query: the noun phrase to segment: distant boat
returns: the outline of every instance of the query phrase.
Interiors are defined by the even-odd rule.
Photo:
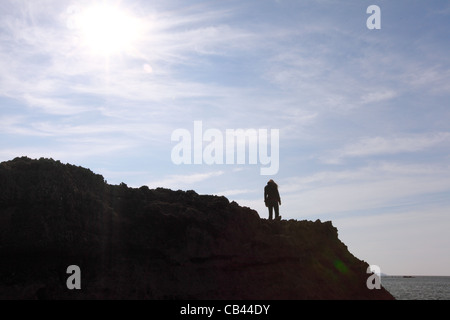
[[[403,278],[414,278],[414,276],[403,276]]]

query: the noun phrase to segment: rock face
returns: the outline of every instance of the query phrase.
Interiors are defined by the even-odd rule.
[[[260,218],[257,212],[229,201],[224,197],[200,195],[193,191],[175,191],[166,189],[130,188],[125,185],[108,185],[101,176],[87,169],[48,159],[33,160],[25,157],[0,163],[0,299],[257,299],[394,299],[384,288],[369,290],[366,285],[368,264],[354,257],[338,238],[337,230],[331,222],[309,221],[270,221]],[[69,290],[65,282],[70,276],[66,270],[72,264],[81,268],[81,290]]]

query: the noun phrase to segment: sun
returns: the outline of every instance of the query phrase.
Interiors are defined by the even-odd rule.
[[[77,20],[77,26],[80,32],[80,36],[82,43],[94,53],[104,55],[111,55],[125,52],[131,50],[135,42],[139,36],[140,28],[140,21],[129,13],[119,7],[104,4],[90,7],[79,13]]]

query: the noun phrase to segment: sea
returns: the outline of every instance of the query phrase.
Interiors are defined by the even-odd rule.
[[[381,275],[381,285],[393,295],[398,300],[450,300],[450,276],[391,276]]]

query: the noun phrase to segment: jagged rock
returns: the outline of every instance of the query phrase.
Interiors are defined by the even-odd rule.
[[[369,290],[366,285],[368,264],[354,257],[339,239],[337,230],[330,221],[270,221],[260,218],[257,212],[222,197],[198,194],[194,191],[140,188],[129,188],[126,184],[108,185],[102,176],[87,169],[48,159],[34,160],[24,157],[0,163],[0,298],[5,299],[253,299],[394,299],[385,289]],[[82,270],[82,290],[69,290],[66,285],[66,267],[77,264]]]

